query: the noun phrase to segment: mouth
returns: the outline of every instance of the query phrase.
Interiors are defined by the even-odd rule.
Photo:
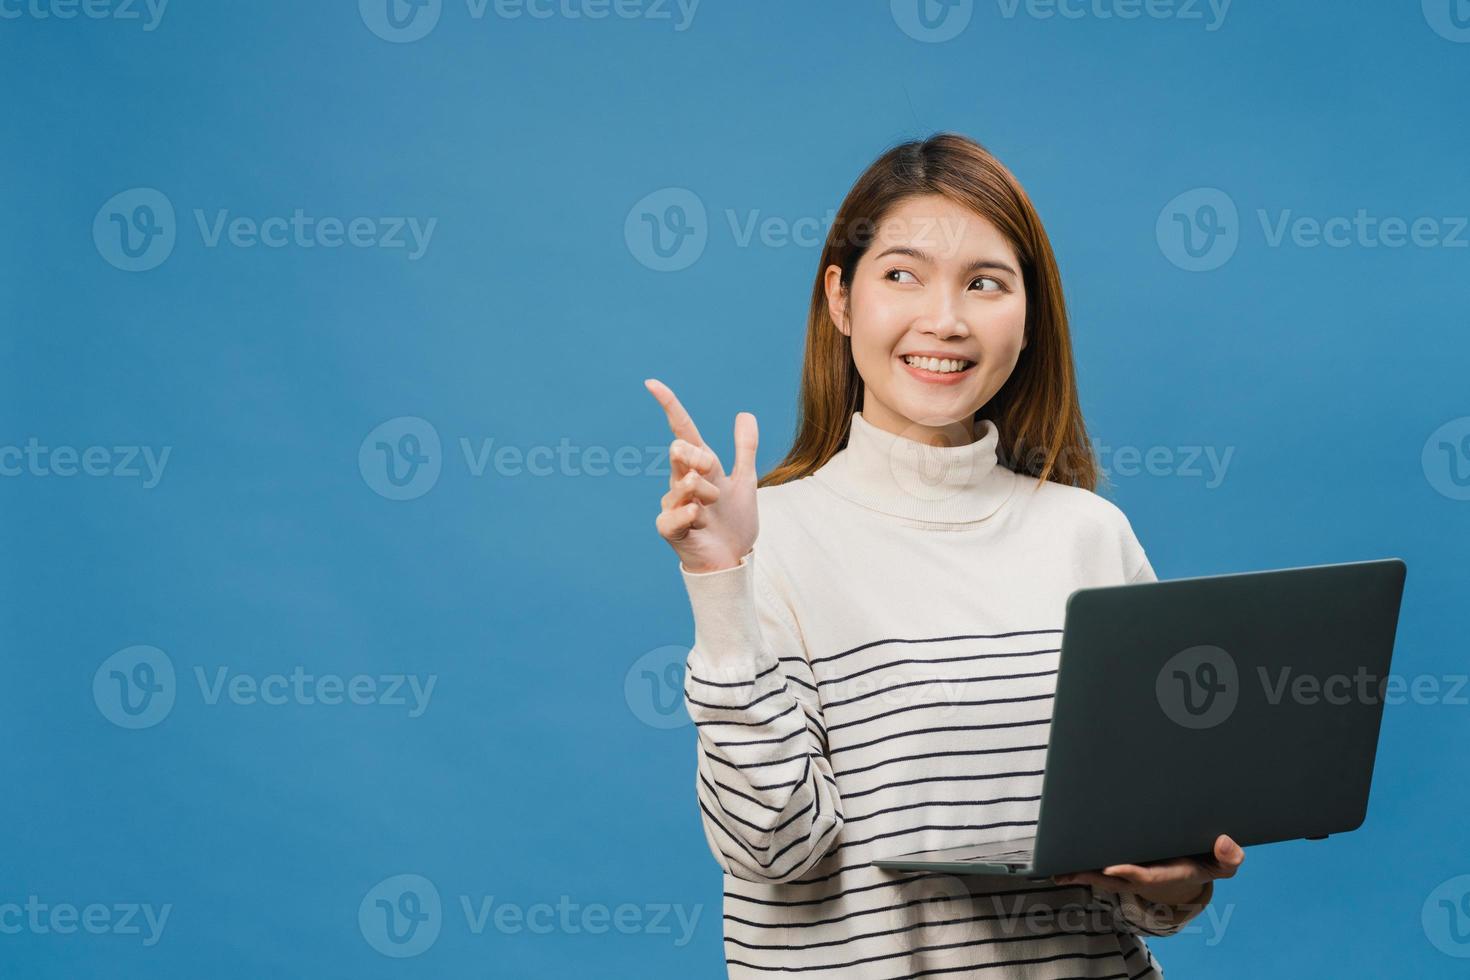
[[[902,355],[900,359],[908,373],[918,380],[933,384],[956,384],[968,377],[976,365],[976,361],[957,358],[943,358],[913,355]]]

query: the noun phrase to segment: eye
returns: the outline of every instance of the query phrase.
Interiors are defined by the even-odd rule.
[[[997,279],[987,276],[982,276],[973,281],[972,285],[976,282],[989,282],[997,288],[993,290],[981,290],[984,291],[1004,291],[1006,287]]]
[[[894,275],[895,273],[912,276],[912,274],[907,270],[899,268],[894,268],[885,272],[883,278],[891,280],[890,277]]]

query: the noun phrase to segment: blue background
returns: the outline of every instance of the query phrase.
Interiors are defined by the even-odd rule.
[[[1449,680],[1466,672],[1468,503],[1431,434],[1470,426],[1470,248],[1461,247],[1271,246],[1257,216],[1463,217],[1470,46],[1434,30],[1420,4],[1235,3],[1215,30],[1204,20],[1039,17],[981,2],[955,38],[930,42],[887,3],[703,1],[683,31],[674,19],[475,16],[452,0],[422,40],[386,41],[354,2],[171,3],[153,31],[136,20],[42,17],[10,0],[0,24],[0,195],[7,232],[0,236],[0,445],[171,447],[161,480],[16,471],[0,480],[4,514],[0,902],[172,904],[161,942],[114,934],[0,933],[0,975],[38,977],[593,975],[648,978],[722,975],[720,878],[696,820],[693,730],[664,711],[677,688],[643,691],[644,669],[693,639],[674,556],[652,529],[668,474],[657,455],[672,437],[641,379],[669,382],[726,460],[736,411],[759,415],[763,473],[789,445],[808,300],[819,246],[739,243],[726,218],[824,219],[869,161],[892,143],[948,128],[981,140],[1020,177],[1047,223],[1067,285],[1084,409],[1098,445],[1233,450],[1224,479],[1115,472],[1110,487],[1163,578],[1396,555],[1410,567],[1394,665],[1400,674]],[[1232,905],[1228,927],[1153,943],[1170,976],[1462,976],[1470,946],[1435,940],[1420,918],[1436,887],[1470,871],[1464,754],[1470,706],[1408,703],[1387,708],[1369,818],[1362,831],[1324,843],[1258,847],[1215,901]],[[313,675],[437,675],[427,711],[372,705],[208,703],[193,670],[262,676],[299,667]],[[436,218],[428,249],[207,246],[193,212],[263,218]],[[470,929],[459,901],[532,904],[700,908],[692,942],[672,932]],[[420,956],[385,958],[359,926],[358,907],[380,881],[422,874],[443,898],[442,933]],[[156,726],[130,731],[110,721],[92,679],[107,657],[139,643],[159,648],[178,674],[173,708]],[[104,202],[133,188],[157,188],[176,210],[174,249],[155,269],[125,272],[91,233]],[[1187,272],[1155,222],[1172,198],[1216,187],[1240,210],[1233,253],[1217,269]],[[705,206],[703,252],[679,271],[656,271],[624,229],[637,201],[685,187]],[[377,425],[422,417],[440,438],[438,481],[413,499],[393,500],[358,452]],[[469,467],[460,442],[499,447],[633,447],[634,476],[558,464],[548,476]]]

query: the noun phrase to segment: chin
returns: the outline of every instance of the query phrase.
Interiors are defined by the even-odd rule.
[[[897,408],[898,412],[914,424],[932,427],[945,426],[971,419],[980,406],[966,407],[946,398],[935,398],[931,403],[917,403],[912,400],[907,400]]]

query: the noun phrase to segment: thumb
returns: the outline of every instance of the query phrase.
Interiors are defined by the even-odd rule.
[[[1230,837],[1222,834],[1217,839],[1214,850],[1214,857],[1224,872],[1223,877],[1232,877],[1243,862],[1245,855],[1243,849]]]
[[[755,457],[758,440],[758,427],[755,415],[746,411],[736,415],[734,431],[735,457],[732,473],[749,471],[753,473],[755,469]]]

